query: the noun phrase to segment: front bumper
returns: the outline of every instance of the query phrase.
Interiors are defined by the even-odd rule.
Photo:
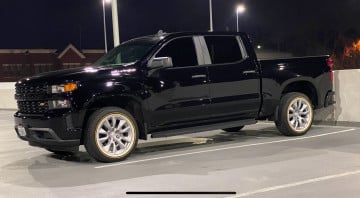
[[[27,116],[17,112],[14,116],[15,118],[15,130],[19,138],[25,141],[28,141],[30,145],[35,146],[47,148],[63,148],[79,146],[81,141],[82,128],[81,130],[82,123],[78,123],[82,114],[76,113],[68,113],[61,115],[55,116],[53,117],[49,115],[45,116]],[[25,133],[18,132],[20,127]]]

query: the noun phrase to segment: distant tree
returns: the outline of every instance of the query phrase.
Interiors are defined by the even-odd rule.
[[[331,55],[335,62],[335,69],[359,69],[360,67],[360,34],[358,30],[353,28],[349,28],[349,29],[340,34],[337,39],[335,43],[335,46],[334,53]]]

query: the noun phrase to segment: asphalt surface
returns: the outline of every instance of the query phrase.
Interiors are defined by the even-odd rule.
[[[0,197],[122,197],[143,197],[147,198],[160,197],[168,198],[197,197],[203,198],[224,197],[292,197],[327,197],[360,197],[360,128],[347,127],[314,126],[306,136],[296,137],[285,137],[280,134],[272,123],[259,123],[255,125],[245,127],[242,132],[234,133],[229,133],[219,130],[162,139],[156,139],[146,142],[141,141],[135,153],[129,158],[123,162],[110,164],[99,163],[92,160],[82,146],[79,153],[74,156],[58,156],[39,148],[31,147],[25,142],[17,138],[13,124],[12,111],[0,111]],[[236,192],[236,194],[193,195],[126,195],[129,191],[136,192],[146,191],[177,192]]]

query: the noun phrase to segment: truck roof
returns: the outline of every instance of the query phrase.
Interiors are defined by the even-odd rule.
[[[227,32],[223,31],[209,32],[174,32],[170,33],[159,31],[159,33],[153,35],[149,35],[133,39],[143,39],[156,40],[160,40],[178,37],[187,36],[208,35],[238,35],[247,37],[248,36],[246,33],[242,32]]]

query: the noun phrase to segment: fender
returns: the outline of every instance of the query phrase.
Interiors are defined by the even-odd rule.
[[[292,88],[291,87],[292,84],[296,85],[297,84],[303,84],[305,83],[310,86],[310,89],[305,89],[309,91],[309,93],[304,93],[309,96],[309,97],[313,102],[315,104],[313,104],[316,108],[320,103],[320,99],[318,93],[320,93],[318,89],[316,88],[315,84],[315,79],[314,79],[310,77],[301,76],[303,77],[293,78],[292,78],[286,81],[281,85],[280,90],[280,98],[282,94],[282,93],[286,92],[291,91]],[[296,88],[295,89],[296,91]],[[312,96],[314,97],[311,97]]]

